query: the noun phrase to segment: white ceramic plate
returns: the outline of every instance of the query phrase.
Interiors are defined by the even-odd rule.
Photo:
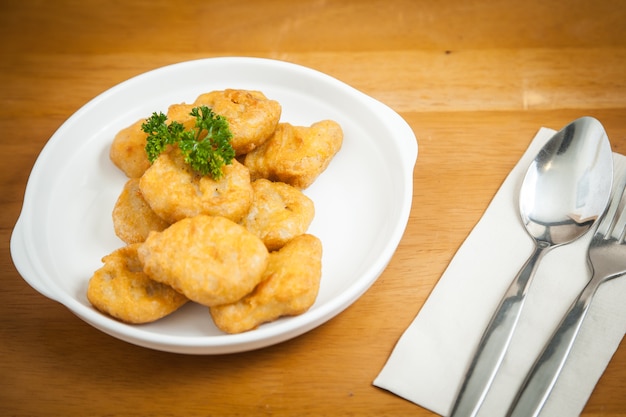
[[[119,84],[90,101],[67,120],[49,140],[35,163],[26,188],[23,208],[11,237],[11,253],[16,267],[27,282],[40,293],[63,304],[84,321],[113,336],[134,344],[164,351],[195,354],[222,354],[256,349],[281,342],[313,329],[341,312],[361,296],[381,274],[395,251],[407,224],[412,198],[412,175],[417,156],[417,140],[407,123],[387,106],[327,75],[304,67],[284,62],[257,58],[213,58],[180,63],[151,71]],[[344,145],[325,172],[304,192],[315,202],[316,216],[308,231],[321,239],[324,251],[321,287],[317,300],[307,313],[263,325],[255,330],[235,335],[224,334],[215,327],[205,307],[190,303],[167,318],[147,325],[123,324],[96,311],[86,299],[86,288],[92,273],[101,266],[101,257],[124,245],[114,234],[111,213],[126,178],[108,159],[109,147],[114,136],[119,130],[156,111],[166,111],[169,104],[193,101],[201,93],[226,88],[255,89],[280,102],[283,109],[281,121],[304,126],[323,119],[332,119],[340,123],[344,131]]]

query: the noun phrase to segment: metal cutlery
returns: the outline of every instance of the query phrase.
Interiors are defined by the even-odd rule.
[[[626,181],[626,168],[622,166],[609,208],[597,229],[588,249],[588,261],[593,272],[591,279],[573,303],[528,374],[507,414],[510,417],[535,417],[539,414],[558,378],[575,341],[596,292],[600,285],[609,280],[622,276],[626,273],[626,197],[625,193]]]
[[[476,415],[501,364],[511,339],[525,301],[526,294],[538,265],[545,254],[552,249],[572,242],[590,230],[605,210],[610,196],[613,175],[612,154],[608,138],[601,123],[592,117],[582,117],[572,122],[556,133],[542,148],[529,167],[521,187],[519,200],[521,218],[526,229],[535,242],[534,251],[511,283],[485,330],[459,390],[451,411],[451,417],[467,417]]]

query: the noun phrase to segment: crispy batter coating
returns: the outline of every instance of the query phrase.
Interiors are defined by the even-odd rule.
[[[89,282],[87,294],[88,299],[93,306],[100,311],[122,321],[135,324],[152,322],[170,314],[186,303],[188,299],[167,285],[152,280],[143,271],[142,266],[137,257],[138,243],[118,249],[102,259],[104,265],[94,273]]]
[[[169,122],[176,121],[184,125],[186,129],[191,129],[195,127],[195,117],[190,114],[192,109],[198,106],[194,104],[178,103],[177,104],[173,104],[168,107],[167,118]]]
[[[167,119],[169,122],[176,121],[183,124],[187,127],[193,127],[195,124],[195,118],[190,114],[192,109],[197,106],[192,104],[182,103],[176,103],[169,105],[167,113]]]
[[[237,155],[248,153],[266,141],[273,133],[280,119],[282,107],[277,101],[268,99],[261,91],[230,89],[220,91],[214,91],[200,95],[194,102],[194,106],[206,105],[211,108],[215,113],[224,117],[228,120],[230,129],[233,136],[231,142]]]
[[[314,217],[315,211],[313,201],[296,188],[284,183],[271,181],[264,179],[258,179],[252,183],[254,193],[252,204],[248,213],[242,220],[241,224],[253,233],[261,238],[270,252],[279,249],[292,239],[306,232]]]
[[[304,189],[311,185],[320,174],[325,170],[336,153],[340,150],[343,140],[343,132],[339,124],[330,120],[325,120],[313,124],[309,127],[295,126],[288,123],[280,123],[273,135],[262,145],[246,155],[244,163],[250,170],[252,179],[263,178],[284,182],[300,189]]]
[[[161,154],[141,178],[139,185],[143,196],[155,213],[169,223],[173,223],[184,218],[202,214],[222,216],[237,222],[243,217],[250,207],[253,193],[248,169],[236,160],[230,164],[223,167],[223,177],[217,181],[208,176],[203,176],[197,173],[185,163],[183,157],[177,148],[168,153]]]
[[[144,271],[153,279],[170,285],[192,300],[207,306],[230,303],[238,300],[253,290],[261,280],[269,258],[269,253],[261,240],[243,227],[223,217],[201,215],[181,220],[162,232],[152,232],[138,250],[138,256],[144,266]]]
[[[109,156],[112,162],[130,178],[139,178],[150,165],[145,149],[147,134],[141,130],[141,126],[146,120],[142,119],[129,126],[121,130],[115,137],[112,143]]]
[[[143,242],[147,237],[150,231],[161,231],[168,227],[169,223],[164,220],[153,211],[143,197],[139,185],[139,178],[131,178],[126,182],[122,191],[114,207],[112,214],[115,234],[127,244]]]
[[[209,308],[211,315],[217,327],[226,333],[241,333],[255,328],[263,323],[275,320],[283,316],[302,314],[312,306],[318,294],[321,276],[322,245],[318,238],[308,233],[295,238],[278,251],[271,253],[269,263],[264,275],[264,280],[255,288],[253,292],[237,302]]]

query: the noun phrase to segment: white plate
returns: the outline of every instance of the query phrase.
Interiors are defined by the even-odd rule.
[[[381,274],[395,251],[407,224],[413,193],[412,175],[417,156],[417,141],[411,129],[401,117],[387,106],[327,75],[295,64],[258,58],[213,58],[180,63],[144,73],[114,87],[93,99],[68,119],[49,140],[35,163],[26,188],[23,208],[11,238],[11,254],[19,272],[30,285],[44,295],[63,304],[79,317],[104,332],[134,344],[164,351],[195,354],[222,354],[256,349],[281,342],[313,329],[341,312],[361,296]],[[194,101],[200,93],[226,88],[255,89],[280,102],[283,109],[281,121],[304,126],[323,119],[332,119],[340,123],[344,131],[344,145],[325,172],[305,192],[315,203],[316,215],[309,232],[321,238],[324,253],[321,287],[317,300],[307,313],[263,325],[255,330],[235,335],[224,334],[215,327],[205,307],[190,303],[169,317],[147,325],[123,324],[96,311],[86,299],[86,288],[92,273],[101,266],[101,257],[124,245],[114,234],[111,213],[126,178],[110,161],[108,155],[110,143],[119,130],[156,111],[166,111],[169,104]]]

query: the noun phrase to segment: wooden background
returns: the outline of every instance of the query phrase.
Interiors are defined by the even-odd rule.
[[[456,251],[540,126],[558,129],[574,118],[588,114],[603,121],[615,151],[626,153],[626,3],[622,1],[493,0],[249,1],[0,0],[0,270],[0,415],[15,416],[239,416],[243,415],[326,416],[429,416],[430,412],[371,385],[401,334],[411,322]],[[386,272],[358,302],[324,325],[294,340],[253,352],[219,356],[185,356],[154,351],[130,345],[99,332],[29,287],[14,269],[9,252],[10,234],[20,211],[28,174],[45,142],[72,113],[101,92],[133,76],[167,64],[213,56],[253,56],[273,58],[305,65],[329,74],[388,104],[407,120],[419,140],[419,155],[414,176],[414,203],[406,233]],[[626,416],[626,345],[623,341],[584,410],[584,416]]]

